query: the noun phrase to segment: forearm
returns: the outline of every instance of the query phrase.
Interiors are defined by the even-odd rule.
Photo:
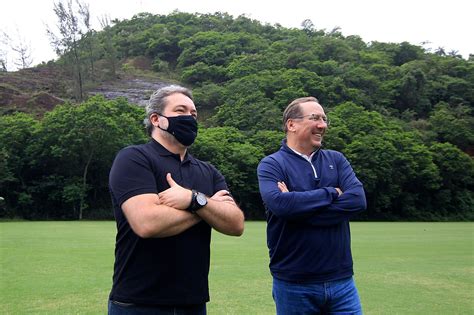
[[[162,205],[164,206],[160,206],[160,215],[156,215],[152,216],[148,222],[144,223],[149,231],[150,237],[155,238],[171,237],[170,236],[178,235],[201,221],[201,218],[197,215],[180,210],[169,207]]]
[[[338,193],[334,187],[326,187],[304,192],[283,192],[279,190],[276,183],[268,183],[264,186],[261,181],[260,186],[260,190],[262,198],[267,208],[278,217],[290,220],[295,220],[304,219],[329,206],[338,195]]]
[[[159,197],[155,194],[143,194],[131,198],[122,204],[122,209],[133,231],[139,236],[143,238],[160,237],[167,237],[179,234],[201,221],[199,217],[191,213],[173,208],[159,203]]]
[[[211,197],[204,196],[204,194],[184,188],[176,183],[172,178],[170,174],[167,174],[167,180],[170,185],[169,189],[159,193],[158,199],[158,203],[176,209],[181,209],[182,214],[184,221],[175,222],[174,224],[182,223],[184,228],[195,221],[186,221],[186,215],[192,215],[207,222],[212,227],[218,231],[225,234],[238,236],[243,233],[243,213],[235,203],[229,192],[223,189],[218,191]],[[204,197],[207,201],[202,203],[200,207],[196,208],[198,204],[198,198]],[[194,215],[187,210],[196,211]],[[174,230],[171,223],[170,229]]]
[[[244,217],[243,213],[237,205],[232,201],[219,201],[208,198],[208,202],[206,206],[198,210],[196,214],[216,230],[227,235],[238,236],[242,235],[244,228]]]
[[[334,225],[350,219],[355,215],[365,210],[366,208],[366,198],[362,186],[355,186],[341,195],[330,205],[324,209],[314,214],[307,222],[314,226],[325,226]]]

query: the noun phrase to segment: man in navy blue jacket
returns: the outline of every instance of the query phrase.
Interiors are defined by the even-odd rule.
[[[271,273],[273,277],[273,296],[276,306],[277,314],[362,314],[360,301],[353,277],[353,265],[351,252],[349,219],[355,214],[366,209],[366,201],[363,186],[356,176],[348,161],[340,152],[321,149],[323,137],[328,127],[328,120],[324,110],[315,97],[305,97],[294,100],[285,110],[283,116],[283,125],[286,136],[279,151],[262,159],[257,169],[260,192],[266,208],[267,222],[267,244],[269,248]]]

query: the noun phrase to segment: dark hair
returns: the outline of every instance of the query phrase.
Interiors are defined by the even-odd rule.
[[[155,113],[162,114],[167,104],[166,98],[171,95],[177,93],[183,94],[193,100],[192,92],[187,88],[177,85],[170,85],[159,89],[154,92],[151,96],[146,107],[146,118],[144,119],[144,123],[147,130],[148,135],[151,136],[152,131],[153,127],[150,120],[150,116]]]
[[[283,131],[286,133],[288,130],[286,125],[288,120],[302,115],[300,104],[302,103],[311,102],[315,102],[319,103],[318,99],[314,97],[301,97],[303,98],[298,98],[292,101],[286,108],[283,113]]]

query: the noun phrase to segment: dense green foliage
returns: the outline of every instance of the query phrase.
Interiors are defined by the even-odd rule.
[[[474,224],[469,222],[453,223],[437,223],[427,222],[415,223],[353,222],[351,226],[355,277],[365,315],[392,314],[416,315],[423,314],[472,314],[474,303],[472,296],[474,288],[474,275],[472,271],[473,240],[471,236]],[[107,300],[112,284],[116,227],[113,221],[93,222],[89,221],[57,222],[0,222],[0,237],[2,241],[0,249],[0,308],[3,314],[107,314]],[[244,314],[275,315],[275,307],[271,293],[272,279],[268,267],[269,260],[264,222],[246,222],[245,233],[239,238],[227,236],[214,231],[212,235],[210,272],[209,276],[210,298],[208,305],[208,314]]]
[[[310,21],[304,21],[300,30],[262,24],[243,16],[235,18],[224,13],[208,14],[193,14],[174,12],[168,15],[139,14],[129,20],[116,21],[103,32],[94,33],[97,53],[88,55],[106,62],[112,56],[125,60],[145,55],[152,61],[152,68],[161,74],[171,73],[193,89],[198,110],[204,113],[198,138],[191,150],[195,155],[216,165],[226,177],[233,193],[244,209],[248,218],[263,218],[264,212],[259,195],[255,169],[260,159],[278,149],[284,135],[280,130],[282,111],[293,98],[311,95],[317,97],[328,113],[331,125],[325,140],[325,148],[343,151],[365,186],[369,208],[360,218],[368,219],[441,220],[474,220],[474,162],[469,153],[474,152],[474,62],[440,50],[433,53],[410,43],[365,43],[357,36],[344,37],[341,33],[316,30]],[[30,218],[81,217],[82,209],[104,209],[108,207],[107,172],[114,154],[121,146],[145,141],[140,124],[142,110],[129,107],[123,100],[110,101],[94,98],[78,106],[66,105],[56,108],[39,121],[23,114],[1,117],[0,122],[0,188],[7,201],[7,214]],[[101,216],[93,213],[85,214],[90,217]]]
[[[143,118],[144,110],[130,104],[124,99],[107,101],[101,96],[96,96],[79,105],[64,104],[47,113],[42,120],[37,120],[23,113],[0,117],[0,135],[1,151],[5,158],[3,163],[8,175],[0,177],[0,187],[7,204],[2,215],[23,217],[28,219],[83,218],[83,210],[90,208],[92,212],[86,217],[109,217],[111,213],[107,183],[108,173],[113,159],[117,151],[124,146],[146,141],[145,131],[140,122]]]

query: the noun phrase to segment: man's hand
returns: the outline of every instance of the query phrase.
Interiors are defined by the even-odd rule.
[[[236,204],[233,198],[230,193],[226,190],[221,190],[217,192],[210,198],[210,199],[218,201],[228,202]]]
[[[283,181],[279,182],[278,181],[277,185],[279,189],[282,193],[289,192],[289,191],[286,185]]]
[[[170,186],[167,190],[163,191],[158,194],[160,203],[176,209],[180,209],[183,210],[187,209],[190,205],[192,197],[192,193],[191,190],[185,188],[176,183],[172,178],[169,172],[166,176],[167,181]]]

